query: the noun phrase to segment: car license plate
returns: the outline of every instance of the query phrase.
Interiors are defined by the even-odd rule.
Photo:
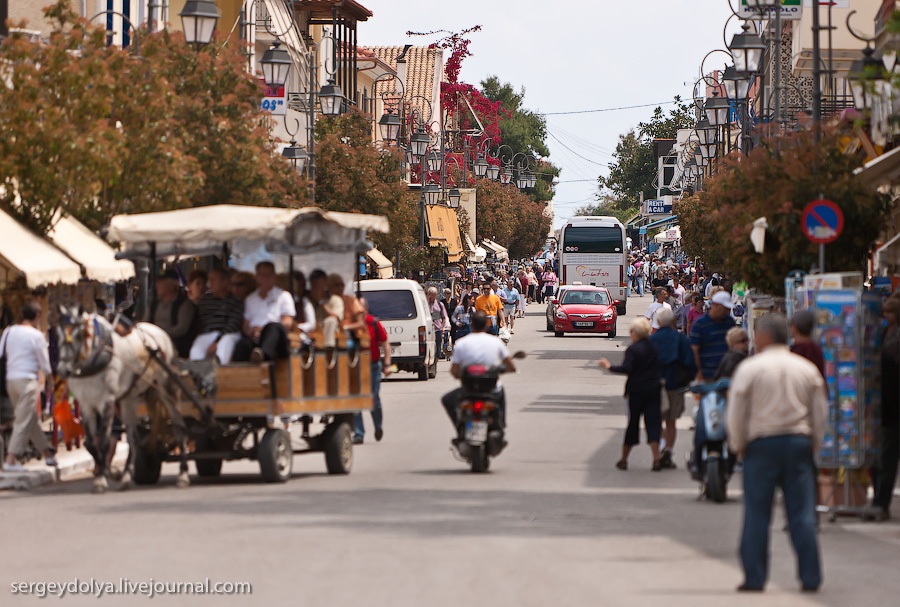
[[[593,327],[595,323],[591,322],[576,322],[575,321],[574,326],[579,327]]]
[[[488,421],[471,421],[466,423],[466,438],[467,442],[479,443],[483,443],[487,440],[488,426]]]

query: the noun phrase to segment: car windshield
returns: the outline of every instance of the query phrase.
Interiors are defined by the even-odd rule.
[[[607,293],[602,291],[589,291],[569,290],[564,293],[560,304],[598,305],[609,305],[610,302]]]

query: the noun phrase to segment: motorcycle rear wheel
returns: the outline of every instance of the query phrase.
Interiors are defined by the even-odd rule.
[[[725,463],[721,457],[716,456],[708,459],[706,466],[706,494],[707,498],[714,502],[719,503],[725,502],[727,498],[727,488],[726,467]]]
[[[471,446],[470,456],[471,470],[475,473],[482,473],[487,472],[489,465],[489,459],[487,452],[486,445],[482,444],[477,446]]]

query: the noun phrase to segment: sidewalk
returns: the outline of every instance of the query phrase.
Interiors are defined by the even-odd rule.
[[[30,489],[56,482],[66,481],[92,474],[94,467],[94,462],[92,457],[83,446],[77,449],[67,450],[62,444],[56,458],[59,465],[55,468],[47,466],[43,460],[33,460],[26,463],[24,472],[6,472],[0,471],[0,490],[21,490]],[[128,444],[121,440],[117,446],[116,453],[113,463],[120,466],[124,465],[128,450]]]

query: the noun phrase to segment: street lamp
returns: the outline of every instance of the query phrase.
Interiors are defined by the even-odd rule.
[[[335,116],[343,113],[343,104],[345,98],[339,85],[336,84],[334,78],[330,77],[325,85],[323,85],[319,92],[319,99],[322,115]]]
[[[401,121],[400,116],[393,113],[393,109],[389,109],[387,113],[382,115],[379,124],[382,139],[389,142],[398,140],[398,138],[401,126]]]
[[[704,110],[710,124],[715,127],[724,126],[728,121],[728,116],[730,109],[730,105],[727,99],[719,96],[714,91],[713,96],[707,99],[704,105]]]
[[[717,139],[717,127],[711,124],[707,118],[704,118],[698,122],[695,128],[698,140],[701,145],[708,145],[715,144]]]
[[[525,169],[519,169],[516,179],[516,185],[519,190],[525,190],[528,186],[528,182],[527,173]]]
[[[536,185],[536,177],[534,173],[532,171],[528,171],[527,174],[527,187],[530,188],[534,188]]]
[[[265,52],[260,60],[264,81],[267,86],[275,88],[283,86],[286,82],[292,65],[291,59],[287,50],[281,48],[281,41],[275,40],[271,46]]]
[[[292,164],[298,172],[302,173],[307,159],[308,155],[304,148],[298,145],[296,141],[292,139],[289,146],[284,149],[281,156],[292,163]]]
[[[430,138],[423,129],[419,128],[412,136],[410,139],[410,153],[417,159],[418,159],[424,156],[430,143]]]
[[[758,71],[763,52],[766,48],[766,44],[757,34],[749,32],[750,26],[745,22],[742,32],[733,36],[729,49],[733,55],[735,68],[739,72],[749,74],[753,74]]]
[[[456,188],[449,189],[448,198],[448,203],[451,208],[458,208],[460,204],[461,198],[461,194],[460,190]]]
[[[488,162],[482,157],[480,156],[474,160],[473,165],[473,169],[475,174],[477,178],[484,178],[487,172],[488,168]]]
[[[848,75],[851,91],[856,109],[860,111],[867,111],[871,109],[873,101],[872,88],[877,89],[880,83],[884,81],[884,70],[882,61],[875,57],[873,49],[868,46],[863,51],[863,58],[855,60],[852,64]]]
[[[510,183],[512,179],[513,174],[511,168],[505,165],[500,172],[500,180],[501,184],[506,185]]]
[[[182,21],[186,42],[197,47],[209,44],[212,38],[220,12],[213,0],[188,0],[179,15]]]
[[[738,100],[739,101],[744,99],[748,96],[751,81],[747,74],[739,72],[734,66],[728,66],[724,72],[722,78],[726,91],[726,96],[730,99]]]
[[[424,201],[426,205],[433,206],[439,204],[441,195],[441,189],[439,185],[435,184],[428,184],[422,187]]]
[[[498,181],[500,173],[500,169],[499,165],[490,163],[486,170],[486,174],[487,178],[493,181]]]
[[[427,154],[427,165],[430,172],[436,173],[440,173],[443,163],[443,158],[441,153],[437,150],[433,150]]]

